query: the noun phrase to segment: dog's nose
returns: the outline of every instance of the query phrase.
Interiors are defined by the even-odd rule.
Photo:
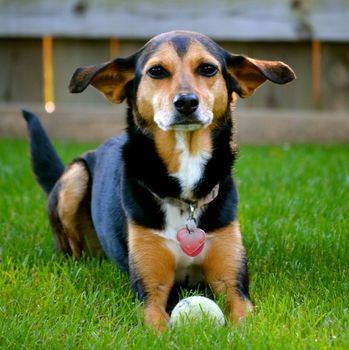
[[[199,101],[198,97],[194,94],[193,93],[190,93],[186,94],[177,94],[174,98],[173,102],[176,109],[178,111],[183,114],[188,115],[196,111],[199,105]]]

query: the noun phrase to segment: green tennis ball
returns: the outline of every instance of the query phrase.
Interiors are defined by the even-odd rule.
[[[224,315],[222,311],[216,303],[210,299],[202,296],[192,296],[187,298],[180,300],[173,310],[170,317],[169,324],[170,328],[183,324],[190,322],[201,322],[207,320],[213,321],[219,326],[223,326],[225,323]]]

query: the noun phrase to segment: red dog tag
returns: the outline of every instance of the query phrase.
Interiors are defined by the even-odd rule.
[[[198,228],[194,228],[191,232],[186,228],[188,227],[182,227],[177,233],[176,237],[180,244],[180,246],[184,253],[191,257],[194,257],[201,253],[203,249],[206,237],[206,235],[204,231]]]

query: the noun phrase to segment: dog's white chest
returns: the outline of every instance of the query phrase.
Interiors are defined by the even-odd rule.
[[[162,235],[166,240],[166,244],[176,258],[176,281],[181,282],[185,280],[192,284],[198,283],[203,277],[199,267],[205,257],[209,242],[207,239],[203,250],[197,257],[190,257],[183,252],[176,237],[178,231],[185,226],[189,216],[189,210],[185,210],[179,206],[169,202],[164,202],[161,207],[165,217],[165,229]],[[196,155],[191,155],[185,144],[184,135],[178,131],[176,136],[177,142],[177,149],[181,151],[179,170],[175,173],[170,175],[178,179],[182,190],[182,198],[188,199],[192,199],[192,192],[194,187],[203,176],[204,168],[211,155],[208,151],[204,151]],[[194,212],[197,220],[200,217],[202,210],[198,209]]]
[[[181,153],[179,159],[179,170],[175,173],[170,175],[178,179],[182,189],[182,198],[190,198],[192,195],[192,191],[197,182],[202,178],[205,166],[210,158],[211,154],[210,152],[206,151],[199,152],[198,154],[192,155],[187,148],[185,142],[184,135],[180,132],[176,132],[176,140],[177,142],[176,147]]]

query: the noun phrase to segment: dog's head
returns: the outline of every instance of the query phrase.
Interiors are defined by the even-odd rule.
[[[127,97],[134,110],[137,123],[145,128],[158,127],[165,131],[170,130],[193,130],[213,124],[224,118],[235,93],[242,97],[247,97],[253,94],[256,89],[267,80],[279,84],[284,84],[291,81],[296,77],[290,66],[278,61],[267,61],[253,59],[245,56],[232,54],[222,48],[208,37],[198,33],[183,31],[175,31],[156,36],[135,54],[127,58],[118,58],[112,61],[97,65],[79,68],[74,73],[69,87],[71,92],[76,93],[81,92],[90,84],[104,94],[111,102],[120,103]]]

